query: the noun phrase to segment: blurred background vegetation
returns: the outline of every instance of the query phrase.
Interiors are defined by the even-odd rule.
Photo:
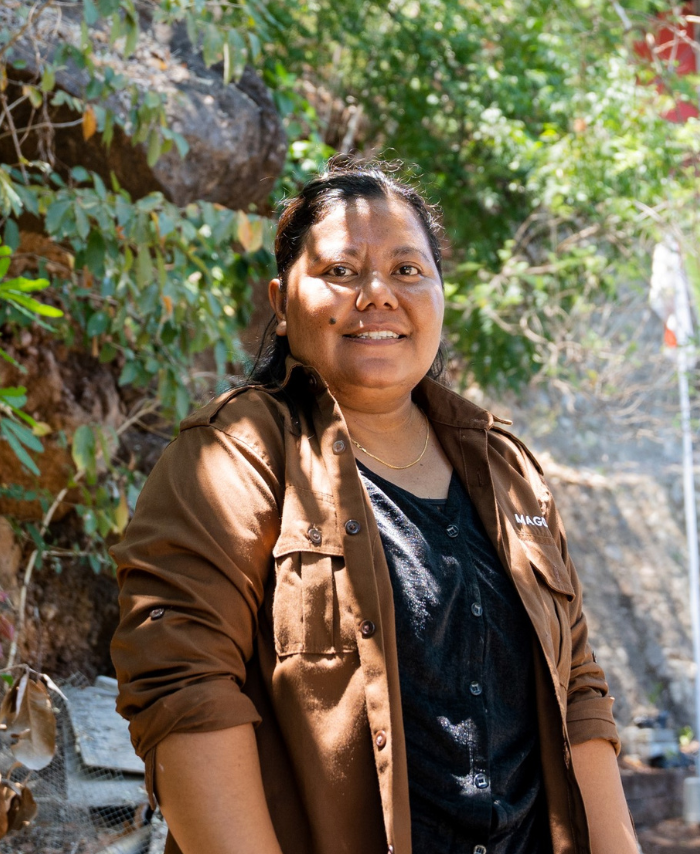
[[[680,244],[694,288],[699,289],[698,178],[697,75],[678,75],[675,51],[660,41],[661,22],[682,47],[700,18],[695,7],[648,0],[478,0],[426,0],[277,2],[273,0],[60,0],[6,0],[0,14],[0,349],[0,507],[22,548],[21,590],[0,623],[10,659],[17,655],[18,632],[24,629],[28,585],[35,567],[78,561],[111,573],[107,545],[124,530],[152,458],[133,449],[167,439],[196,400],[225,386],[227,374],[244,368],[266,313],[266,282],[273,272],[274,209],[337,151],[404,161],[408,173],[445,212],[447,337],[456,382],[498,390],[539,377],[566,378],[572,349],[607,346],[585,320],[648,281],[651,249],[668,234]],[[197,195],[169,182],[182,166],[194,173],[207,166],[175,105],[187,78],[201,84],[191,110],[209,110],[226,127],[226,92],[242,91],[274,113],[259,143],[273,135],[285,150],[249,176],[257,191],[237,196],[225,175]],[[38,393],[47,377],[46,355],[66,387]],[[682,123],[667,120],[687,108],[692,117]]]

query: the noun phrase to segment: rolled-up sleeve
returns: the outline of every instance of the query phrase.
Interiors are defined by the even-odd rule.
[[[565,532],[553,501],[548,516],[548,522],[556,538],[572,584],[574,595],[569,605],[571,636],[571,668],[567,696],[567,728],[571,744],[578,744],[594,739],[610,740],[619,755],[620,741],[612,710],[614,700],[609,695],[609,688],[602,667],[597,663],[588,639],[588,627],[582,604],[582,589],[577,573],[569,555]]]
[[[273,545],[279,535],[280,472],[247,442],[211,425],[188,428],[167,448],[144,487],[123,541],[112,549],[120,590],[120,623],[110,648],[120,687],[117,710],[129,720],[132,741],[138,754],[152,764],[152,748],[171,732],[216,730],[261,720],[254,705],[241,689],[245,681],[245,665],[252,655],[258,616],[271,566]]]

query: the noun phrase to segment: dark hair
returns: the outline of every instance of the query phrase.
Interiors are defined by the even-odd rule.
[[[324,172],[310,180],[296,196],[284,202],[276,233],[275,254],[278,276],[284,290],[289,271],[302,252],[307,234],[337,203],[358,199],[375,199],[393,196],[407,203],[416,214],[427,238],[433,258],[442,282],[442,255],[441,250],[442,228],[439,209],[431,204],[409,183],[396,177],[399,164],[364,163],[346,155],[338,155],[329,160]],[[278,387],[285,377],[285,361],[290,352],[287,336],[277,336],[275,329],[278,321],[274,315],[265,328],[254,362],[243,383]],[[428,375],[437,380],[444,374],[446,359],[442,343]]]

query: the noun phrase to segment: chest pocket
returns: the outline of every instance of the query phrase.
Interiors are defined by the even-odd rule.
[[[272,608],[272,618],[276,652],[280,656],[304,653],[330,656],[357,649],[355,626],[342,547],[334,518],[328,519],[333,510],[324,505],[324,496],[287,491],[279,538],[273,550],[275,565],[275,585]],[[323,518],[323,522],[314,523],[308,520]]]
[[[559,681],[564,689],[568,689],[571,668],[572,650],[570,615],[570,604],[576,596],[567,570],[562,557],[555,543],[539,539],[521,539],[521,543],[533,569],[545,615],[548,641],[552,644],[546,651],[556,668]]]

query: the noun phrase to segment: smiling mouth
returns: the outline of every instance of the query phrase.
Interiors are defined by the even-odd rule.
[[[346,338],[379,340],[388,339],[401,339],[407,336],[386,330],[382,331],[365,331],[357,333],[345,335]]]

